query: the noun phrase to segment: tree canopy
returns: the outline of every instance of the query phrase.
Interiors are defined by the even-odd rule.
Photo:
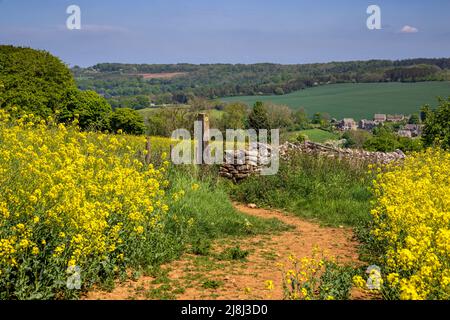
[[[435,110],[431,109],[428,105],[423,107],[422,111],[425,116],[423,133],[422,138],[426,146],[438,145],[446,149],[450,149],[450,97],[446,99],[439,98],[439,104]]]
[[[111,130],[117,132],[121,130],[126,133],[139,135],[145,133],[145,127],[143,117],[133,109],[125,108],[119,108],[114,110],[110,117],[109,122]]]
[[[2,97],[0,101],[0,107],[5,108],[16,106],[22,110],[46,117],[54,113],[60,106],[60,104],[67,90],[76,88],[74,79],[69,69],[62,61],[45,51],[41,51],[28,48],[22,48],[2,45],[0,48],[0,81],[2,84]]]

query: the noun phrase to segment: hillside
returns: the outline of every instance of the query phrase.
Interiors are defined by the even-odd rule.
[[[137,109],[148,107],[153,103],[158,104],[186,103],[196,97],[211,99],[230,96],[265,95],[281,95],[294,92],[298,90],[325,84],[348,83],[408,82],[439,80],[450,80],[450,58],[441,59],[417,59],[393,61],[387,60],[354,61],[311,64],[284,65],[264,63],[248,65],[240,64],[204,64],[200,65],[186,64],[155,65],[149,64],[127,64],[105,63],[86,68],[74,67],[72,70],[79,88],[83,90],[93,90],[103,95],[109,100],[113,107],[129,107]]]
[[[241,101],[251,105],[258,101],[266,102],[270,101],[276,104],[283,104],[295,109],[303,107],[310,116],[316,112],[325,112],[338,119],[346,117],[352,117],[356,119],[360,119],[364,118],[371,119],[375,113],[393,113],[410,114],[418,112],[421,106],[435,101],[437,96],[446,97],[450,95],[450,82],[419,82],[417,83],[375,83],[353,84],[339,84],[316,87],[280,96],[256,96],[232,97],[221,99],[226,102],[237,101]]]

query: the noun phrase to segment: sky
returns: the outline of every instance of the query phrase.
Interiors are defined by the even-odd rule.
[[[0,0],[0,44],[9,44],[46,50],[59,57],[69,65],[89,66],[102,62],[141,63],[249,63],[266,62],[288,64],[377,59],[398,59],[422,57],[450,57],[450,0],[371,0],[317,0],[313,1],[295,0],[76,0]],[[78,5],[81,11],[81,30],[69,30],[65,24],[70,15],[65,12],[69,5]],[[370,15],[366,12],[369,5],[378,5],[381,11],[381,30],[369,30],[366,22]]]

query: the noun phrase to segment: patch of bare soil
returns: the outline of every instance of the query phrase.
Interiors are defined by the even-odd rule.
[[[186,72],[169,72],[165,73],[150,73],[138,74],[141,76],[145,79],[170,79],[176,77],[183,76],[187,74]]]
[[[162,267],[165,273],[161,276],[151,277],[144,276],[135,281],[129,281],[117,285],[113,292],[105,292],[95,291],[88,294],[86,299],[176,299],[185,300],[216,299],[282,299],[282,272],[280,268],[280,263],[289,265],[288,256],[292,254],[299,258],[312,256],[314,250],[317,246],[327,258],[334,257],[339,262],[358,265],[357,243],[350,228],[336,228],[322,227],[318,224],[303,220],[298,217],[274,210],[268,210],[236,204],[237,209],[247,214],[263,218],[275,218],[294,227],[290,230],[278,234],[262,235],[246,238],[219,240],[213,243],[214,252],[207,256],[198,256],[190,254],[183,255],[181,259],[170,263]],[[219,255],[225,248],[238,246],[243,250],[248,250],[249,254],[245,260],[220,260]],[[267,290],[265,284],[266,280],[272,280],[275,286],[275,290]],[[367,297],[356,293],[354,298],[363,299]]]

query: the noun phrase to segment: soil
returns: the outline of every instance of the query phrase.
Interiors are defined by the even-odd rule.
[[[166,72],[168,73],[150,73],[138,74],[141,76],[145,79],[169,79],[187,74],[186,72],[170,72],[172,73]]]
[[[337,262],[354,265],[360,265],[358,258],[358,245],[350,228],[343,227],[337,228],[323,227],[316,223],[308,221],[281,211],[252,208],[246,205],[236,204],[237,209],[247,214],[263,218],[275,218],[293,227],[289,230],[278,234],[264,235],[258,235],[253,237],[216,240],[213,244],[213,252],[206,256],[202,256],[191,254],[184,254],[180,260],[169,263],[161,267],[161,274],[154,276],[141,276],[136,281],[130,280],[120,283],[110,292],[95,290],[87,294],[86,299],[171,299],[190,300],[213,299],[227,300],[264,299],[283,299],[282,284],[282,269],[287,270],[290,264],[288,258],[292,253],[296,258],[311,257],[315,248],[319,248],[322,253],[328,258],[334,257]],[[221,260],[220,253],[226,248],[239,246],[241,250],[247,250],[249,253],[245,260]],[[352,291],[352,297],[356,299],[364,299],[368,298],[366,294],[356,291]],[[274,289],[268,290],[266,284],[267,279],[273,281]]]

